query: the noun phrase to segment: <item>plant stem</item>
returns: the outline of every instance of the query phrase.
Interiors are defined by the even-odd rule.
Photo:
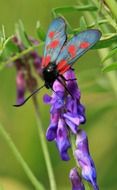
[[[79,11],[97,11],[97,7],[92,5],[90,5],[86,4],[88,5],[78,6],[77,5],[71,6],[65,6],[54,8],[52,10],[52,14],[55,18],[57,15],[57,14],[66,13],[66,12]]]
[[[114,0],[105,0],[106,3],[110,9],[112,13],[115,17],[117,20],[117,2]]]
[[[36,178],[27,164],[19,152],[17,148],[12,140],[10,136],[6,131],[2,125],[1,123],[0,126],[0,134],[3,136],[7,143],[9,147],[13,153],[20,164],[24,170],[26,174],[30,180],[31,182],[34,186],[36,190],[45,190],[45,188],[43,186]]]
[[[0,66],[0,70],[1,69],[5,66],[11,63],[24,56],[37,48],[42,47],[40,46],[44,45],[44,42],[39,43],[41,44],[35,45],[34,45],[26,49],[19,53],[18,53],[10,58],[6,61],[5,62],[1,62]]]
[[[78,168],[79,168],[79,165],[77,160],[74,155],[74,152],[76,148],[74,135],[72,134],[70,134],[71,146],[74,159]]]
[[[117,79],[115,71],[111,72],[107,72],[106,74],[113,89],[117,97]],[[103,59],[101,58],[105,55],[108,55],[109,53],[109,48],[107,49],[103,49],[103,52],[102,50],[98,50],[99,55],[101,59]],[[113,59],[111,58],[105,62],[108,64],[112,64],[113,63]]]
[[[116,71],[112,71],[114,72],[110,72],[106,73],[106,75],[108,78],[112,88],[114,91],[117,98],[117,84],[116,86],[117,80]],[[110,51],[109,48],[108,49],[104,49],[98,50],[99,55],[102,60],[104,55],[108,55],[109,51]],[[95,15],[92,13],[93,14],[86,13],[85,14],[89,21],[91,17],[92,18],[95,20],[97,15]],[[102,31],[107,33],[110,32],[108,28],[109,27],[105,25],[104,24],[102,28],[101,26]],[[112,58],[108,60],[108,64],[109,64],[113,63],[113,59]],[[96,0],[95,3],[97,2]],[[94,3],[94,0],[93,1]]]
[[[49,179],[50,185],[50,189],[52,190],[56,190],[57,188],[56,189],[56,184],[53,170],[49,154],[47,145],[46,140],[43,129],[42,124],[40,118],[38,103],[35,95],[33,98],[33,101],[35,110],[37,123],[38,127],[38,133],[40,140],[42,148],[42,150],[43,152],[46,165]]]

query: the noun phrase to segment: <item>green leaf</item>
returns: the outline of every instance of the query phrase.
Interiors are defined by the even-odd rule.
[[[12,40],[12,36],[10,37],[4,42],[2,52],[0,56],[0,61],[2,61],[6,60],[11,56],[19,52],[19,47],[18,49],[17,44],[16,46]]]
[[[39,21],[38,21],[36,26],[36,30],[38,38],[43,41],[45,41],[46,35],[45,31],[44,30],[41,26]]]
[[[114,63],[103,68],[103,72],[107,72],[117,70],[117,62]]]
[[[84,186],[85,184],[85,189],[87,190],[91,190],[91,186],[92,185],[88,184],[89,183],[83,180]]]
[[[0,32],[0,42],[4,43],[3,42],[6,40],[5,30],[4,26],[2,26],[2,30]]]
[[[23,44],[25,47],[26,48],[30,47],[32,45],[29,39],[27,34],[26,33],[25,28],[24,30],[24,26],[21,20],[17,23],[19,24],[16,24],[16,33],[19,39]]]
[[[8,59],[6,60],[2,59],[2,56],[0,56],[0,70],[4,68],[4,67],[10,63],[11,63],[17,60],[18,59],[22,58],[24,56],[30,52],[44,45],[44,42],[41,43],[37,45],[34,45],[26,49],[25,49],[21,52],[19,52],[12,56],[8,57]]]
[[[117,35],[112,36],[105,39],[101,40],[98,42],[97,43],[92,49],[98,49],[110,47],[111,45],[117,42]]]
[[[5,31],[4,26],[2,26],[2,30],[0,32],[0,55],[2,53],[3,45],[6,39]]]
[[[56,16],[60,13],[63,13],[77,11],[97,11],[98,9],[96,6],[92,5],[85,5],[79,6],[75,5],[77,6],[67,6],[59,7],[52,9],[52,14],[54,17],[58,17]]]
[[[117,47],[113,49],[109,52],[109,54],[102,60],[102,64],[103,63],[110,58],[117,53]]]
[[[86,29],[88,29],[98,26],[96,25],[101,25],[109,22],[107,21],[109,20],[103,19],[104,20],[100,20],[96,22],[91,23],[93,24],[87,25],[86,21],[85,20],[86,26],[85,30]],[[78,28],[73,29],[71,33],[73,34],[77,34],[78,32],[82,31],[80,26],[79,28],[78,26]]]
[[[82,30],[86,30],[87,28],[87,24],[85,18],[82,16],[80,19],[80,29]]]

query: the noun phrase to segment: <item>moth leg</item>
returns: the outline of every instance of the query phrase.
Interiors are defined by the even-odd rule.
[[[73,99],[74,99],[73,95],[71,93],[64,83],[63,84],[63,80],[62,82],[59,78],[56,79],[63,85],[65,89],[68,93],[69,94],[70,94]]]
[[[68,81],[73,81],[78,79],[75,78],[71,79],[67,79],[62,75],[59,76],[63,79],[63,80],[67,82]]]

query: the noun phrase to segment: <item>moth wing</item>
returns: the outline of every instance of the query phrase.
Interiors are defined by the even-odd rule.
[[[67,42],[63,47],[56,61],[57,66],[57,70],[62,74],[71,67],[74,62],[85,53],[90,49],[91,49],[91,47],[95,45],[99,40],[101,36],[101,32],[99,30],[91,29],[82,32],[76,35]]]
[[[44,57],[43,56],[42,66],[45,67],[51,62],[55,62],[60,52],[61,48],[62,48],[64,43],[65,43],[67,37],[66,36],[66,24],[63,18],[61,17],[57,17],[59,18],[54,19],[50,25],[48,30],[47,35],[45,42]]]

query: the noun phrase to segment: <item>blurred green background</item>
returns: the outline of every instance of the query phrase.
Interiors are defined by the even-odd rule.
[[[116,149],[117,143],[117,137],[116,130],[117,124],[116,120],[117,116],[117,100],[109,79],[107,75],[101,72],[101,61],[97,51],[90,51],[77,62],[82,64],[75,64],[75,69],[82,95],[81,101],[86,107],[87,124],[80,126],[86,130],[89,138],[90,150],[97,168],[98,180],[101,190],[117,190],[117,167],[116,163],[117,159],[117,153]],[[0,74],[0,120],[10,134],[19,150],[37,177],[46,187],[49,190],[49,185],[47,173],[39,139],[37,134],[37,130],[32,101],[30,101],[24,106],[19,109],[12,107],[12,105],[15,101],[16,92],[15,87],[15,69],[7,69],[9,68],[3,70]],[[0,0],[0,25],[4,24],[7,35],[14,33],[14,25],[19,19],[23,20],[27,33],[36,37],[35,26],[38,19],[46,30],[52,18],[51,15],[51,9],[57,6],[68,5],[73,5],[77,2],[74,0],[41,0],[43,1],[35,0]],[[10,152],[9,148],[3,138],[0,135],[0,185],[4,187],[4,190],[32,190],[34,189],[24,172],[12,153]],[[58,188],[60,190],[70,190],[70,183],[68,177],[70,169],[75,166],[73,159],[68,162],[61,161],[57,150],[54,143],[48,143],[49,150],[53,166]],[[45,132],[49,124],[49,106],[45,105],[42,100],[44,94],[48,90],[43,90],[38,96],[41,118]],[[77,27],[79,24],[79,20],[81,13],[76,12],[72,13],[66,13],[65,16],[73,27]],[[72,153],[70,151],[71,156],[72,158]]]

